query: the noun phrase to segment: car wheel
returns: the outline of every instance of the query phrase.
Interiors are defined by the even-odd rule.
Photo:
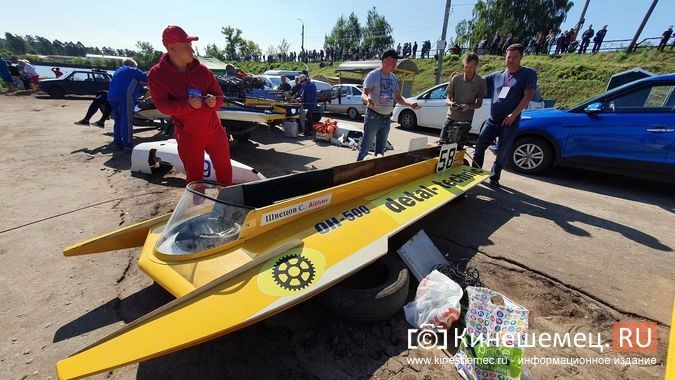
[[[327,290],[322,295],[322,300],[329,311],[337,317],[348,321],[365,322],[373,322],[386,319],[400,312],[407,299],[409,287],[409,271],[400,258],[394,253],[389,253],[372,264]]]
[[[547,170],[553,165],[553,150],[550,144],[542,138],[536,137],[525,137],[515,141],[512,148],[510,156],[510,163],[515,171],[528,174],[536,174]]]
[[[52,87],[46,92],[53,98],[64,98],[65,96],[65,92],[62,88],[58,87]]]
[[[402,112],[399,118],[398,122],[402,129],[413,129],[417,127],[417,123],[416,116],[414,112],[410,110],[407,110]]]
[[[350,119],[357,119],[360,115],[359,111],[355,108],[354,107],[350,107],[347,111],[347,114]]]

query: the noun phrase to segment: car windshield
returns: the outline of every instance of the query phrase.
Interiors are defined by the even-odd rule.
[[[156,245],[156,251],[166,255],[183,255],[197,253],[237,240],[245,217],[251,209],[219,200],[218,196],[225,187],[209,182],[192,182],[187,187],[163,231]]]
[[[268,77],[271,82],[273,83],[275,87],[279,86],[281,84],[281,80],[280,77]]]

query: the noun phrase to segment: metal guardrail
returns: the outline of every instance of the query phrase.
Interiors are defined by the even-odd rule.
[[[632,40],[630,39],[619,39],[617,40],[607,40],[603,41],[599,50],[606,52],[615,52],[627,50]],[[662,37],[650,37],[642,40],[636,44],[636,49],[643,49],[656,48]],[[462,53],[469,51],[473,48],[465,44],[464,46],[461,46]],[[594,45],[592,38],[586,53],[590,53]],[[551,55],[555,52],[555,42],[551,47],[548,54]],[[446,50],[445,55],[450,54],[450,46]],[[581,41],[577,39],[577,50]],[[527,54],[531,54],[526,46]]]
[[[611,40],[603,41],[601,46],[600,51],[619,51],[626,50],[630,44],[631,39],[624,39],[622,40]],[[636,44],[636,49],[656,48],[662,37],[652,37],[650,38],[646,38]],[[593,46],[593,42],[591,40],[590,49]],[[657,42],[652,45],[651,41]]]

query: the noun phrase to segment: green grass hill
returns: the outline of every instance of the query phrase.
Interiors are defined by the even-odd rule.
[[[628,54],[621,52],[592,54],[568,54],[556,56],[527,56],[523,58],[523,65],[535,68],[538,73],[538,82],[543,98],[555,100],[557,106],[570,106],[604,90],[610,77],[614,74],[637,67],[659,74],[675,73],[675,52],[667,49],[664,53],[654,50],[644,50],[634,54]],[[414,79],[413,94],[416,94],[434,85],[435,77],[436,61],[432,59],[416,59],[420,72]],[[305,66],[301,63],[293,62],[282,63],[236,62],[236,66],[249,73],[260,73],[270,69],[302,70]],[[478,74],[487,74],[504,68],[504,57],[486,55],[481,57],[482,63]],[[447,81],[452,71],[462,71],[461,56],[449,55],[444,58],[441,81]],[[335,62],[331,65],[321,67],[320,63],[307,63],[311,78],[318,75],[337,77],[336,69],[339,63]]]

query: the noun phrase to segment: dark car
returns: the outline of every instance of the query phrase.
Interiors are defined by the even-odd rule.
[[[517,136],[509,156],[511,165],[517,172],[534,174],[543,172],[555,165],[576,167],[641,177],[650,177],[670,182],[675,180],[675,73],[651,77],[629,83],[598,95],[568,109],[551,109],[524,112]]]
[[[108,90],[109,85],[112,78],[110,74],[102,70],[83,70],[75,70],[69,74],[58,78],[40,80],[39,85],[39,90],[44,92],[55,98],[62,98],[67,95],[94,95],[98,92]]]

